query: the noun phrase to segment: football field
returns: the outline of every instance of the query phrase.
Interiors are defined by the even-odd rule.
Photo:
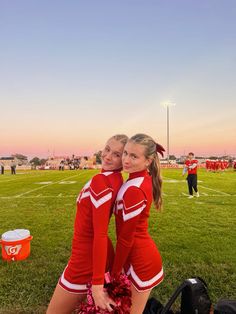
[[[229,170],[225,172],[215,173],[208,172],[204,169],[200,169],[198,176],[199,198],[188,199],[187,183],[181,169],[163,169],[163,211],[159,212],[152,208],[149,223],[149,230],[158,247],[163,259],[165,278],[161,284],[153,290],[153,294],[162,302],[166,302],[174,290],[184,279],[196,276],[200,276],[207,282],[211,299],[214,303],[220,298],[236,298],[236,172]],[[24,261],[10,262],[0,261],[0,314],[11,314],[39,314],[44,313],[59,277],[67,263],[70,253],[71,243],[76,205],[76,199],[83,186],[98,170],[30,171],[18,171],[16,175],[12,175],[7,171],[0,178],[0,235],[8,230],[19,229],[28,229],[33,237],[30,257]],[[112,218],[109,229],[110,235],[115,244],[114,217]]]

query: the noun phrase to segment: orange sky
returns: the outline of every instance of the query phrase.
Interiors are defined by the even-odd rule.
[[[235,41],[236,35],[235,2],[211,1],[205,0],[173,3],[168,1],[149,1],[93,2],[93,12],[88,2],[75,1],[69,5],[61,3],[56,10],[53,2],[47,3],[47,10],[42,2],[15,2],[13,11],[11,2],[6,2],[1,10],[0,93],[0,157],[20,153],[31,156],[46,156],[50,154],[90,154],[102,148],[107,138],[116,133],[125,133],[129,136],[140,132],[149,134],[166,147],[167,139],[167,111],[161,104],[168,102],[177,104],[170,108],[170,154],[181,155],[191,150],[201,156],[229,154],[236,155],[236,123],[235,62],[236,48]]]

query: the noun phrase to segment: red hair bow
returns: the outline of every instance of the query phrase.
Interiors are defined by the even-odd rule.
[[[164,157],[164,153],[162,152],[165,152],[165,148],[164,150],[163,146],[159,145],[161,144],[156,143],[156,152],[157,152],[163,157]]]

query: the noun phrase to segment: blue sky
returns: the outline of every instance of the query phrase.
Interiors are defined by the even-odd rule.
[[[171,101],[177,103],[170,111],[170,152],[179,156],[190,149],[201,155],[230,153],[236,155],[235,127],[236,107],[235,79],[236,65],[236,2],[232,0],[220,1],[215,0],[185,1],[136,0],[104,1],[78,1],[1,1],[0,8],[0,103],[2,120],[0,126],[0,156],[17,152],[29,155],[45,155],[53,150],[56,154],[75,153],[91,153],[102,147],[105,140],[114,133],[126,133],[130,135],[141,132],[148,133],[165,146],[166,142],[166,110],[161,106],[162,102]]]

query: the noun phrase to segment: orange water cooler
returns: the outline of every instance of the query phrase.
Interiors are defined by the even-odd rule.
[[[14,229],[16,230],[11,230],[6,232],[2,234],[1,238],[0,243],[2,247],[2,256],[3,260],[10,261],[14,261],[23,260],[27,258],[30,254],[30,241],[34,238],[30,235],[30,231],[26,229]]]

